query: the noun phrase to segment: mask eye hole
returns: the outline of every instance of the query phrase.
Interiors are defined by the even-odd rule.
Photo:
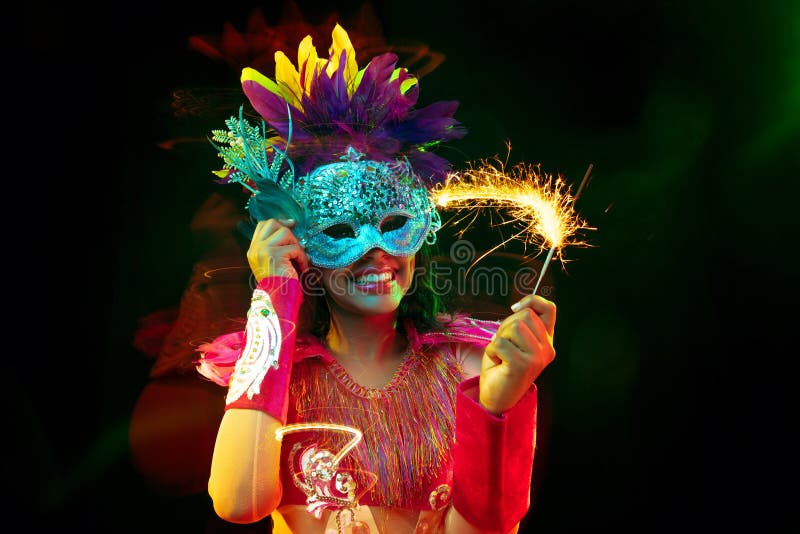
[[[408,220],[407,216],[398,214],[389,216],[383,219],[380,224],[380,229],[381,233],[385,233],[402,228]]]
[[[335,239],[348,238],[355,238],[355,233],[353,229],[350,225],[342,223],[338,223],[340,224],[335,224],[323,230],[323,233],[328,236]]]

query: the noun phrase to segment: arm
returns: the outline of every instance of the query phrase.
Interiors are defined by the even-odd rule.
[[[214,450],[208,487],[215,511],[221,518],[234,523],[251,523],[264,518],[277,508],[282,496],[279,473],[280,443],[275,437],[275,431],[282,425],[279,420],[261,411],[253,409],[228,409],[221,421]]]
[[[307,267],[307,260],[295,237],[284,223],[273,220],[259,222],[247,255],[250,266],[259,281],[248,316],[247,342],[230,381],[225,410],[218,432],[214,450],[208,488],[216,513],[225,520],[236,523],[251,523],[266,517],[279,505],[282,494],[280,483],[280,443],[276,438],[276,430],[286,423],[289,385],[298,311],[302,297],[297,273],[292,262],[296,262],[301,270]]]
[[[534,381],[554,358],[553,337],[555,321],[555,304],[540,297],[528,296],[511,308],[515,312],[501,323],[495,335],[484,350],[463,351],[462,365],[468,376],[475,374],[476,360],[480,358],[480,374],[460,384],[456,404],[456,441],[454,452],[453,506],[449,509],[445,523],[447,533],[502,534],[518,531],[519,522],[529,509],[530,486],[534,456],[537,400]]]

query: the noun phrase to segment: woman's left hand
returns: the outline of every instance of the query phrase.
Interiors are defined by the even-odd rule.
[[[513,313],[502,322],[492,340],[486,347],[482,360],[480,378],[480,403],[490,412],[499,415],[513,407],[522,397],[540,374],[555,358],[553,339],[556,316],[556,307],[554,303],[540,296],[528,295],[512,306]]]

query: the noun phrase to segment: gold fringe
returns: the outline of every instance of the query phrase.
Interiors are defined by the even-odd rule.
[[[369,471],[378,477],[370,492],[370,500],[379,505],[393,507],[408,506],[423,494],[427,496],[429,486],[449,457],[454,435],[454,408],[456,387],[463,377],[463,369],[451,351],[429,349],[429,352],[410,352],[388,384],[382,388],[367,388],[356,383],[336,361],[326,364],[319,358],[308,358],[295,364],[290,392],[298,415],[297,423],[333,423],[355,427],[363,432],[363,441],[340,463],[340,468],[352,470],[360,489],[372,483],[373,476],[360,475],[358,471]],[[319,432],[307,444],[317,443],[319,448],[339,451],[347,440],[341,433]]]

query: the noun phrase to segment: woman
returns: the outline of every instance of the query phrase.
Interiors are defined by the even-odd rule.
[[[319,60],[308,37],[299,48],[300,72],[282,69],[277,84],[249,68],[242,74],[243,87],[253,107],[279,135],[267,140],[241,116],[228,121],[229,131],[214,133],[227,168],[218,173],[225,181],[239,183],[254,191],[247,207],[256,223],[246,258],[257,282],[245,329],[200,347],[199,372],[228,387],[225,411],[216,440],[208,489],[218,516],[231,522],[250,523],[272,514],[278,531],[310,533],[515,532],[528,507],[535,435],[535,380],[554,357],[555,304],[537,296],[524,297],[500,323],[439,314],[424,256],[441,224],[421,176],[435,176],[440,161],[427,150],[434,132],[436,142],[462,135],[452,117],[455,105],[435,105],[414,111],[416,80],[394,64],[391,54],[376,57],[359,73],[347,34],[337,25],[329,59]],[[292,116],[302,129],[292,145]],[[389,131],[399,143],[374,142]],[[294,164],[286,166],[290,148],[296,153]],[[369,98],[385,100],[360,109]]]

